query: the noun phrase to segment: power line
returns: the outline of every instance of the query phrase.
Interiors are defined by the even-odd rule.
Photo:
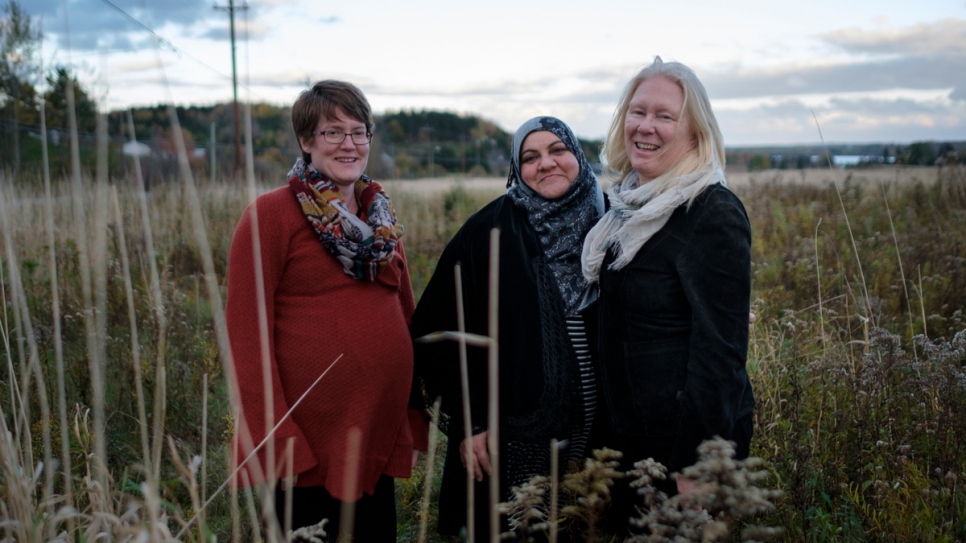
[[[211,66],[183,49],[176,46],[169,40],[162,36],[115,4],[110,0],[100,0],[104,3],[144,30],[157,38],[159,44],[162,44],[178,54],[187,57],[212,72],[228,80],[233,80],[232,77]],[[267,98],[257,93],[253,92],[250,87],[242,85],[246,90],[267,101]]]

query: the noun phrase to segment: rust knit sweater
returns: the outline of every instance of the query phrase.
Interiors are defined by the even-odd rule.
[[[336,499],[357,500],[363,492],[372,494],[379,476],[409,477],[415,435],[417,448],[425,449],[426,423],[420,414],[407,409],[413,370],[412,344],[407,328],[415,306],[402,243],[389,267],[373,282],[359,281],[345,274],[340,263],[326,251],[286,185],[260,196],[243,214],[234,233],[230,252],[226,317],[244,421],[238,419],[233,449],[234,466],[250,453],[243,434],[248,431],[255,446],[266,437],[265,400],[250,208],[256,205],[266,306],[271,385],[275,424],[338,356],[342,357],[298,405],[273,436],[276,464],[281,466],[289,439],[294,438],[293,473],[298,474],[297,486],[323,486]],[[346,455],[350,429],[359,428],[362,436],[359,457],[351,459]],[[357,459],[359,471],[354,493],[348,495],[344,473]],[[259,451],[259,469],[247,469],[250,482],[259,482],[265,470],[266,452]]]

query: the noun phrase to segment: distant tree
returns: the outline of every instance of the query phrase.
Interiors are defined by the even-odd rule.
[[[755,154],[757,155],[752,156],[748,164],[748,171],[750,172],[767,170],[772,168],[771,162],[768,156],[760,154]]]
[[[69,127],[67,101],[67,86],[69,81],[73,83],[75,107],[78,131],[84,133],[93,133],[96,128],[97,109],[96,104],[73,75],[69,71],[66,67],[60,66],[47,76],[48,90],[44,95],[46,119],[48,130],[57,130],[66,133]]]
[[[783,154],[776,154],[774,155],[769,155],[769,159],[771,163],[771,167],[775,169],[784,170],[788,170],[791,166],[790,156]]]
[[[406,135],[404,130],[398,119],[389,119],[384,128],[384,131],[388,136],[392,142],[397,143],[404,141]]]
[[[582,148],[587,159],[591,163],[596,163],[600,162],[600,152],[604,142],[602,139],[594,140],[589,140],[578,138],[578,141]]]
[[[32,19],[17,2],[11,0],[3,9],[3,16],[0,20],[0,103],[5,117],[9,120],[11,148],[8,154],[12,157],[11,165],[15,171],[19,170],[21,157],[19,132],[23,111],[36,117],[36,93],[30,82],[32,73],[39,73],[35,64],[35,56],[41,40],[40,30],[34,26]]]
[[[933,165],[937,157],[934,142],[915,142],[910,144],[905,154],[904,163],[911,165]]]
[[[952,144],[948,142],[943,142],[940,146],[938,153],[938,157],[936,161],[937,165],[952,165],[958,163],[957,154]]]

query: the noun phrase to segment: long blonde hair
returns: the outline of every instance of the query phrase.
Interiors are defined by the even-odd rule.
[[[723,170],[725,155],[723,139],[711,106],[706,90],[692,70],[679,62],[664,62],[658,55],[652,63],[636,74],[627,85],[615,111],[601,154],[606,164],[604,175],[609,181],[619,183],[633,171],[625,145],[624,128],[630,102],[640,83],[652,77],[663,77],[676,84],[682,89],[684,97],[680,119],[688,119],[697,144],[677,164],[650,182],[652,186],[651,194],[656,196],[674,185],[674,179],[682,175],[705,169],[713,171],[717,169]],[[706,184],[711,178],[710,174],[702,182]],[[695,196],[700,193],[700,189],[695,192]]]

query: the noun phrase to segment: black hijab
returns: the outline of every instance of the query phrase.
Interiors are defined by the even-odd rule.
[[[525,210],[530,224],[536,233],[547,261],[556,280],[568,317],[576,314],[586,282],[581,270],[581,255],[584,239],[591,227],[600,219],[604,211],[603,193],[578,141],[568,126],[555,117],[541,116],[526,121],[516,132],[513,139],[507,197],[517,206]],[[520,157],[523,143],[527,136],[535,131],[548,131],[557,136],[575,156],[580,166],[579,174],[570,187],[562,196],[554,199],[545,198],[524,183],[521,176]]]

